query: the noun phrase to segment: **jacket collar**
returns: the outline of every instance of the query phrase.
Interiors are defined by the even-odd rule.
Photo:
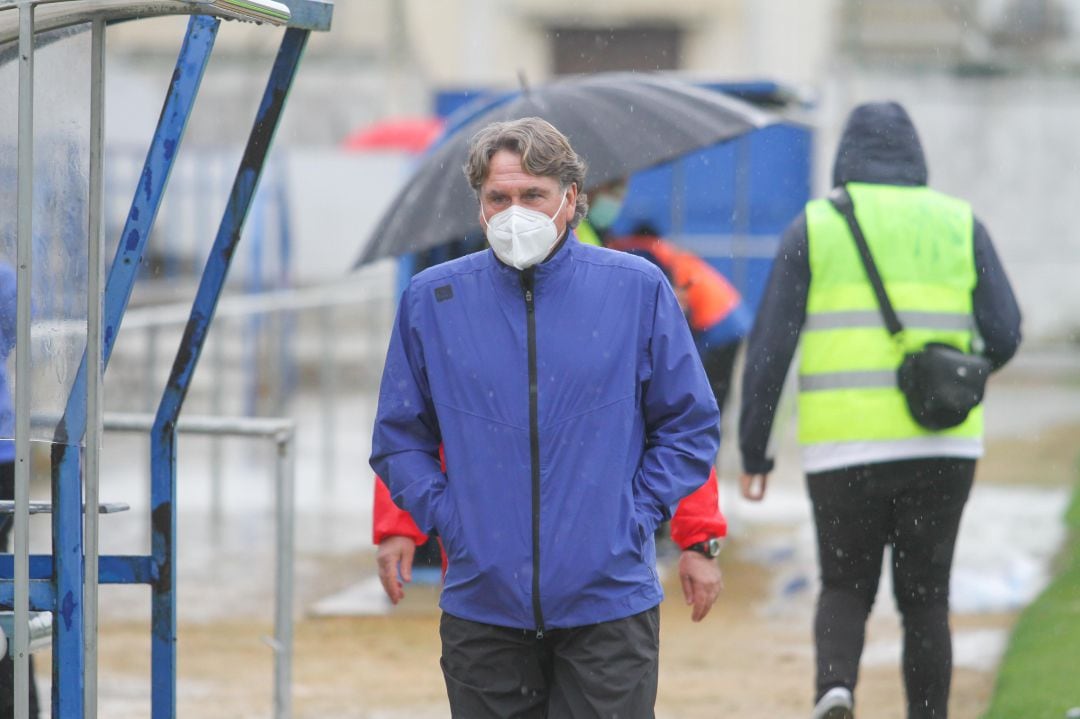
[[[579,243],[573,230],[569,230],[557,246],[553,254],[543,262],[535,266],[535,277],[537,283],[543,282],[558,275],[566,270],[571,263],[572,256]],[[487,251],[496,272],[504,281],[512,282],[516,288],[520,286],[522,271],[501,262],[490,248]]]

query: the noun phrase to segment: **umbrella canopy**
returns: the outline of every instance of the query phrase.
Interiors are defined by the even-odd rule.
[[[467,158],[469,143],[475,132],[491,122],[535,116],[548,120],[569,138],[571,145],[588,163],[586,188],[599,185],[779,121],[777,117],[722,94],[663,76],[627,73],[606,73],[568,78],[525,90],[486,106],[470,118],[448,122],[448,131],[420,161],[414,173],[376,226],[357,261],[356,266],[384,257],[419,251],[457,239],[478,225],[478,203],[461,170]]]

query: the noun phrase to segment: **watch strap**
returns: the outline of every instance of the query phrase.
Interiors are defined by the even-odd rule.
[[[683,551],[691,551],[699,553],[709,558],[714,558],[718,556],[720,552],[720,541],[716,538],[692,544],[686,547]]]

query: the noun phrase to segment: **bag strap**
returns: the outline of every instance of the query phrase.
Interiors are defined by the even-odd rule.
[[[833,207],[844,216],[857,247],[869,280],[874,290],[885,325],[892,336],[896,336],[903,331],[903,327],[889,299],[867,243],[855,216],[852,198],[844,186],[839,186],[830,193],[828,198]]]

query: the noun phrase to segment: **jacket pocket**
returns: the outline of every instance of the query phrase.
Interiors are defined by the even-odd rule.
[[[644,558],[645,549],[647,538],[647,532],[644,526],[635,517],[634,536],[634,544],[638,555]]]
[[[655,531],[659,526],[652,510],[643,503],[635,496],[634,503],[634,519],[637,525],[642,529],[643,533],[647,534]]]
[[[456,509],[453,496],[449,486],[445,486],[437,496],[434,515],[435,526],[449,560],[458,557],[463,549],[461,545],[461,531],[459,515]]]

